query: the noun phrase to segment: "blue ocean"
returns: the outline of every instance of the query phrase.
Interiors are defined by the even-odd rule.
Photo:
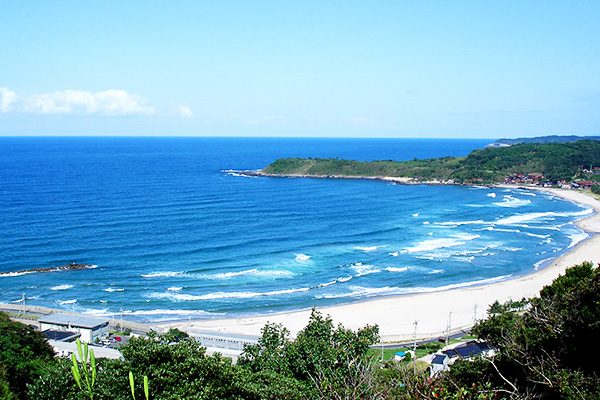
[[[0,302],[17,302],[24,295],[26,303],[100,315],[121,315],[134,320],[157,321],[270,313],[358,301],[369,298],[444,289],[496,281],[534,272],[587,236],[573,222],[592,211],[540,192],[517,189],[455,186],[398,185],[379,181],[269,178],[246,177],[224,171],[231,169],[258,169],[281,157],[333,157],[361,160],[400,160],[463,155],[490,142],[483,140],[201,138],[0,138]],[[72,262],[96,265],[91,269],[55,272],[13,273],[25,269],[57,266]]]

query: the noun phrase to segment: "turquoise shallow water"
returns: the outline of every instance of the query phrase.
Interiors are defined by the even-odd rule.
[[[230,175],[222,170],[260,168],[279,156],[335,157],[368,160],[463,155],[488,143],[480,140],[417,140],[146,138],[1,138],[0,147],[0,302],[14,302],[24,293],[29,303],[103,315],[122,314],[141,320],[169,320],[273,312],[354,301],[361,299],[496,281],[531,272],[586,237],[572,222],[592,212],[571,203],[532,191],[448,186],[406,186],[374,181],[303,179],[253,178]],[[98,265],[90,270],[16,275],[9,271],[60,265],[72,261]]]

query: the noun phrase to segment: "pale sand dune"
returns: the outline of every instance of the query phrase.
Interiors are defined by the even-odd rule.
[[[354,329],[370,324],[379,324],[382,341],[394,341],[412,339],[414,332],[414,321],[418,321],[417,336],[421,338],[442,336],[447,328],[448,320],[451,312],[451,325],[453,330],[472,325],[476,314],[478,319],[484,317],[488,306],[496,300],[503,301],[537,295],[542,287],[549,284],[567,268],[583,261],[591,261],[595,264],[600,263],[600,218],[600,201],[578,191],[535,188],[583,205],[595,208],[596,214],[577,222],[578,226],[590,233],[591,237],[581,243],[540,271],[514,279],[491,284],[434,292],[383,298],[345,305],[319,308],[322,313],[331,315],[334,321]],[[268,322],[282,323],[294,334],[305,326],[311,311],[309,310],[262,316],[169,324],[163,327],[176,326],[182,329],[192,328],[236,334],[258,335],[262,327]]]

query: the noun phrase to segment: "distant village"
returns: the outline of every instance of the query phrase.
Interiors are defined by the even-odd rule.
[[[591,180],[577,180],[571,181],[561,180],[555,181],[546,179],[544,175],[540,173],[530,173],[528,174],[517,174],[509,175],[503,182],[507,184],[517,184],[535,185],[545,187],[558,187],[564,189],[590,189],[599,183]],[[587,175],[600,175],[600,167],[594,167],[591,169],[583,169],[582,172]]]

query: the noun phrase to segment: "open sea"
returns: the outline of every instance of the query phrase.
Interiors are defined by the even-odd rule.
[[[355,139],[162,138],[0,138],[0,302],[18,302],[24,292],[26,303],[106,316],[123,314],[127,318],[148,321],[212,318],[275,312],[351,302],[375,297],[444,289],[503,280],[535,271],[587,236],[572,223],[593,211],[551,196],[527,190],[453,186],[407,186],[368,180],[293,179],[244,177],[222,171],[229,169],[259,169],[279,157],[333,157],[362,160],[398,160],[464,155],[489,143],[485,140]],[[84,270],[17,274],[11,272],[32,268],[58,266],[69,262],[88,263],[98,267]]]

